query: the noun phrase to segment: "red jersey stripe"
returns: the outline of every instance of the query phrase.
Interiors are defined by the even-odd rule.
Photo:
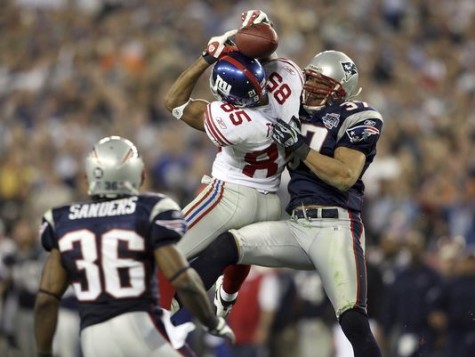
[[[207,108],[205,115],[205,124],[209,131],[209,132],[218,143],[223,146],[234,145],[230,142],[226,138],[220,131],[217,127],[215,123],[212,119],[212,115],[210,109],[210,105],[208,105]]]

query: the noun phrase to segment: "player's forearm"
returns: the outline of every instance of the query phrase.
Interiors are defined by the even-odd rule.
[[[321,154],[313,150],[311,150],[304,161],[305,165],[317,176],[326,183],[344,192],[353,186],[357,180],[347,165],[333,158]]]
[[[184,71],[181,74],[172,85],[165,97],[165,106],[170,112],[174,109],[186,103],[190,98],[192,92],[196,84],[200,77],[209,66],[209,64],[204,60],[202,56],[198,56],[200,57],[190,66]]]
[[[38,354],[47,354],[52,352],[52,343],[57,324],[59,304],[59,300],[49,296],[45,296],[44,294],[39,294],[35,303],[34,318],[34,329]]]
[[[214,328],[218,321],[213,311],[207,294],[201,281],[195,271],[190,268],[186,275],[181,279],[174,286],[178,294],[181,303],[194,314],[203,325],[210,329]]]
[[[172,114],[176,118],[183,121],[188,125],[193,128],[201,131],[205,131],[204,124],[204,115],[208,102],[201,99],[194,100],[190,98],[192,92],[198,80],[203,73],[210,65],[200,56],[191,66],[182,73],[174,83],[167,94],[165,100],[165,106]]]
[[[199,298],[196,296],[201,295],[198,291],[193,292],[187,291],[188,292],[179,291],[178,294],[180,301],[201,323],[203,325],[210,329],[214,328],[217,323],[217,319],[212,310],[209,302],[205,302],[205,299],[209,299],[206,294]]]

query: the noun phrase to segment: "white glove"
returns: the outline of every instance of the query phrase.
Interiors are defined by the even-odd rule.
[[[165,309],[162,309],[163,314],[162,315],[162,322],[163,322],[169,338],[172,345],[175,349],[179,349],[184,346],[186,340],[189,333],[195,329],[195,324],[191,322],[187,322],[176,326],[172,324],[171,319],[171,312]]]
[[[217,326],[213,329],[207,329],[208,332],[213,335],[219,337],[224,338],[233,344],[234,344],[235,340],[235,336],[234,333],[230,327],[226,322],[224,318],[220,317],[218,317],[218,322]]]
[[[232,45],[226,43],[230,38],[236,34],[237,30],[231,30],[223,34],[223,35],[211,37],[208,42],[207,46],[202,55],[206,61],[210,64],[216,62],[219,58],[227,53],[231,52],[236,50],[236,47]]]
[[[260,10],[256,9],[257,10],[249,10],[242,13],[241,16],[242,26],[240,27],[245,27],[253,24],[262,23],[262,22],[271,24],[271,23],[266,13]]]

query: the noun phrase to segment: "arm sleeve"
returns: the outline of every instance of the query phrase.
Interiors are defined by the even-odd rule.
[[[53,214],[52,210],[48,210],[43,216],[40,228],[40,237],[41,243],[44,249],[49,252],[53,249],[59,249],[57,240],[56,235],[54,231],[54,225]]]
[[[167,196],[155,204],[151,214],[151,241],[152,245],[155,249],[168,244],[174,244],[178,242],[187,230],[187,225],[179,205]]]
[[[338,146],[343,146],[360,151],[366,154],[368,154],[374,150],[381,134],[383,123],[381,115],[379,112],[372,110],[367,110],[357,113],[347,118],[345,122],[346,125],[341,127],[339,134]]]

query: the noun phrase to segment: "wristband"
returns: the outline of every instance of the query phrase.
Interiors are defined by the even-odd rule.
[[[180,120],[183,115],[184,111],[186,107],[192,100],[192,98],[188,98],[190,99],[185,103],[182,105],[172,109],[172,115],[178,120]]]
[[[188,266],[184,267],[179,270],[168,279],[168,280],[170,283],[174,281],[176,279],[183,273],[187,270],[191,268],[191,266]]]
[[[58,295],[48,291],[40,288],[38,291],[40,293],[42,293],[50,296],[53,297],[59,301],[61,301],[61,296]]]
[[[206,62],[210,65],[215,64],[213,63],[217,62],[217,58],[212,56],[209,52],[205,51],[202,54],[202,56]]]

